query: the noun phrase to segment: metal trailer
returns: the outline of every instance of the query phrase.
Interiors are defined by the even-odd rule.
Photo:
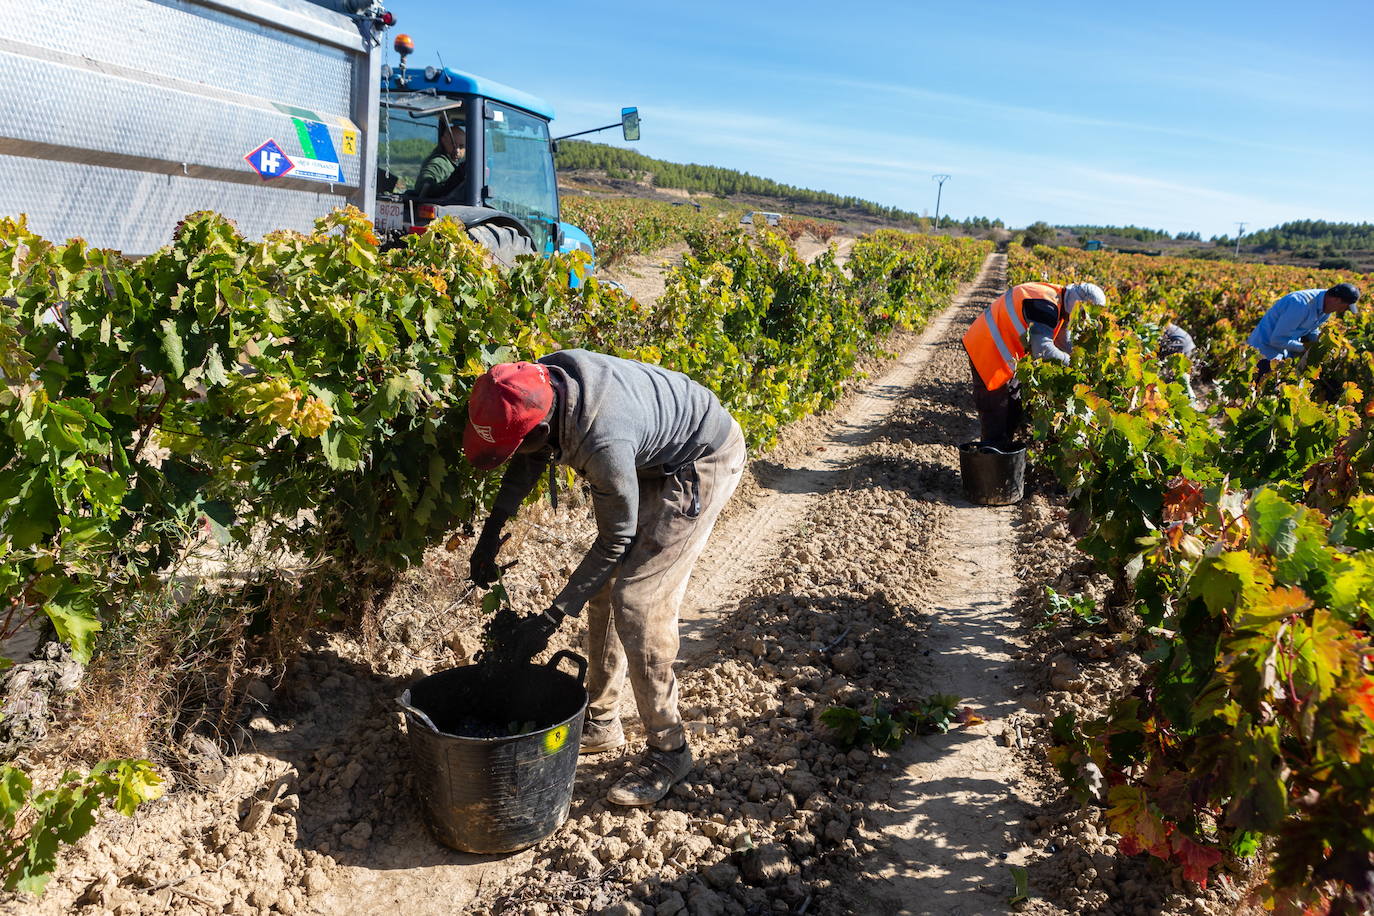
[[[189,212],[212,209],[229,217],[250,237],[280,228],[309,229],[315,219],[348,202],[373,215],[381,50],[370,17],[347,15],[343,0],[40,0],[0,0],[9,35],[0,38],[0,217],[27,214],[32,230],[55,241],[79,235],[94,245],[142,256],[167,243],[177,223]]]

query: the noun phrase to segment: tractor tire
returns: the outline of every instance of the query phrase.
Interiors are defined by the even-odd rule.
[[[468,234],[473,240],[487,248],[501,267],[508,269],[514,266],[518,256],[536,254],[532,240],[512,227],[498,224],[482,224],[468,228]]]

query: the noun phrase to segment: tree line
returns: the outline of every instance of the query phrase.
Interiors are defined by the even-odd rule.
[[[1171,239],[1182,241],[1201,241],[1200,233],[1194,232],[1182,232],[1172,234],[1166,230],[1154,229],[1134,226],[1086,225],[1060,225],[1055,228],[1071,232],[1085,241],[1089,238],[1104,236],[1129,239],[1138,242],[1166,241]]]
[[[1241,248],[1259,251],[1299,250],[1309,249],[1326,252],[1374,249],[1374,223],[1341,223],[1318,220],[1302,220],[1288,222],[1272,228],[1258,230],[1244,235],[1241,240]],[[1223,235],[1213,237],[1212,241],[1218,245],[1234,245],[1234,238]]]

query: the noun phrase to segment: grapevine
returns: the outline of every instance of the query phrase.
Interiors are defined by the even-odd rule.
[[[139,614],[182,558],[205,541],[303,558],[319,599],[301,613],[316,622],[385,582],[468,522],[494,494],[498,476],[478,473],[460,455],[466,400],[475,380],[493,363],[538,357],[556,348],[578,346],[663,363],[711,387],[742,424],[752,446],[770,442],[783,423],[834,402],[861,355],[875,352],[891,327],[920,324],[954,283],[971,278],[989,245],[889,235],[858,242],[864,259],[850,276],[829,252],[808,264],[777,234],[692,218],[675,226],[692,248],[659,301],[648,307],[587,275],[585,254],[526,259],[504,271],[458,225],[444,219],[384,252],[363,213],[347,208],[320,219],[312,233],[277,232],[252,242],[215,213],[188,215],[168,246],[137,262],[73,239],[59,245],[34,235],[23,220],[0,220],[0,564],[0,597],[9,634],[41,615],[83,664]],[[1,848],[10,886],[40,891],[57,846],[88,831],[101,798],[113,795],[124,812],[157,795],[156,778],[144,763],[112,761],[36,794],[22,770],[5,769],[7,843]],[[884,284],[875,272],[890,246],[919,273],[902,285]],[[66,812],[71,830],[23,834],[21,822],[42,824],[47,811]],[[570,271],[586,280],[570,290]]]
[[[1097,721],[1056,720],[1056,764],[1077,785],[1088,763],[1107,775],[1108,821],[1122,836],[1122,849],[1171,860],[1200,885],[1225,856],[1266,852],[1270,870],[1263,903],[1278,912],[1331,911],[1374,904],[1374,795],[1374,651],[1369,638],[1374,597],[1365,577],[1374,567],[1374,490],[1369,490],[1368,324],[1351,316],[1324,329],[1322,352],[1305,366],[1285,364],[1257,385],[1253,380],[1256,355],[1244,339],[1272,300],[1294,288],[1330,286],[1346,276],[1251,265],[1235,266],[1039,248],[1011,257],[1012,280],[1096,281],[1108,291],[1108,308],[1075,319],[1080,342],[1071,367],[1022,366],[1039,451],[1069,490],[1070,507],[1089,523],[1080,546],[1132,587],[1136,609],[1149,628],[1143,635],[1147,674]],[[1194,359],[1154,355],[1159,329],[1170,320],[1193,331],[1201,348]],[[1195,398],[1179,380],[1203,369],[1210,388]]]

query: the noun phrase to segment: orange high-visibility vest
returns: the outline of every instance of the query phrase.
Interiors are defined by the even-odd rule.
[[[1062,306],[1063,287],[1042,283],[1027,283],[1013,287],[993,301],[975,321],[963,337],[963,345],[980,377],[989,390],[999,389],[1014,377],[1016,361],[1027,353],[1023,341],[1029,323],[1024,312],[1024,301],[1031,299],[1043,299],[1059,304],[1059,319],[1053,331],[1057,338],[1067,319]]]

